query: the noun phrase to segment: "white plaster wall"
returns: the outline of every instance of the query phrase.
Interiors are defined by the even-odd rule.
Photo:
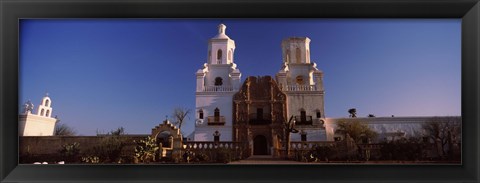
[[[303,63],[309,63],[309,56],[307,56],[307,51],[305,50],[309,50],[309,46],[310,40],[309,38],[304,37],[302,38],[288,38],[283,40],[282,43],[282,53],[284,61],[285,63],[286,61],[287,50],[290,50],[290,63],[297,63],[296,58],[296,48],[300,48],[301,55],[300,62]]]
[[[383,140],[387,135],[387,133],[401,132],[405,132],[405,137],[411,137],[415,136],[422,135],[423,131],[422,128],[422,124],[427,123],[434,116],[426,116],[424,117],[384,117],[362,118],[326,118],[325,123],[326,121],[327,140],[332,140],[335,135],[334,132],[336,129],[336,124],[340,121],[351,121],[358,120],[368,125],[368,126],[379,134],[376,140]],[[442,118],[441,116],[436,118]]]
[[[313,80],[313,76],[311,71],[312,69],[312,65],[310,64],[289,64],[289,71],[287,75],[287,84],[290,85],[296,85],[296,78],[298,75],[302,75],[304,79],[305,85],[311,85],[315,84]]]
[[[53,136],[55,125],[57,121],[57,119],[53,118],[44,117],[30,114],[28,115],[21,115],[19,119],[19,135],[24,136]]]
[[[220,141],[232,141],[232,127],[230,126],[197,126],[195,130],[194,137],[193,141],[214,141],[214,137],[213,135],[215,131],[217,131],[221,134],[220,137]]]
[[[290,92],[286,92],[287,94],[287,117],[290,118],[290,116],[294,115],[295,116],[299,116],[300,114],[300,110],[301,108],[305,109],[307,117],[308,116],[312,116],[312,119],[317,119],[316,116],[316,109],[320,110],[322,119],[324,116],[324,107],[323,94],[313,94],[310,92],[295,92],[297,93]]]
[[[209,65],[209,71],[206,73],[205,77],[205,81],[204,85],[207,86],[214,86],[216,76],[217,77],[221,77],[222,79],[222,86],[231,86],[231,80],[229,74],[231,73],[232,69],[231,70],[231,65],[223,64],[225,65],[218,65],[213,64]]]
[[[196,121],[200,121],[198,110],[203,110],[204,115],[203,124],[196,123],[195,128],[195,141],[203,141],[211,135],[218,129],[221,134],[221,140],[231,141],[232,137],[232,126],[233,96],[236,92],[197,92],[196,99],[196,104],[195,115]],[[220,109],[220,116],[225,116],[225,126],[209,125],[207,120],[208,116],[214,116],[214,109],[216,108]],[[213,141],[213,136],[211,138]]]
[[[211,55],[209,57],[210,61],[208,62],[211,64],[216,64],[218,63],[217,56],[218,50],[221,49],[222,51],[222,55],[221,64],[228,64],[233,63],[234,53],[235,45],[234,41],[230,39],[228,40],[213,40],[213,38],[210,42],[209,46],[209,50]],[[228,52],[229,50],[232,51],[232,60],[228,60]]]
[[[305,129],[304,132],[306,132],[307,140],[308,141],[326,141],[327,139],[326,131],[323,129]],[[290,141],[301,141],[301,134],[300,132],[298,133],[291,133],[290,139],[292,140]]]

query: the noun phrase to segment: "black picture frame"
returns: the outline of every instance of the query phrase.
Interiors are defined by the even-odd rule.
[[[203,0],[199,1],[183,0],[178,1],[164,0],[144,0],[140,1],[130,0],[40,0],[36,1],[26,0],[0,0],[1,47],[0,52],[0,178],[1,182],[301,182],[473,182],[480,182],[479,106],[480,35],[480,5],[478,0],[321,0],[312,1],[248,0],[235,1]],[[462,18],[462,100],[462,119],[463,123],[462,140],[462,165],[316,165],[312,166],[300,165],[237,165],[233,166],[217,165],[167,165],[163,166],[137,165],[18,165],[18,81],[18,38],[19,22],[20,18]]]

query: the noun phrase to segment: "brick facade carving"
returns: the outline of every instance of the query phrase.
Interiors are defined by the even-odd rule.
[[[265,76],[261,77],[248,77],[240,89],[240,91],[234,95],[233,102],[233,140],[239,142],[250,142],[245,153],[252,155],[255,154],[265,154],[277,156],[281,148],[281,144],[285,137],[284,123],[286,119],[286,96],[280,89],[275,81],[269,76]],[[266,139],[266,143],[255,139]]]

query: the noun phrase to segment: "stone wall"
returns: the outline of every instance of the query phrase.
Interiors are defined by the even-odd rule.
[[[19,151],[20,155],[31,154],[37,155],[50,154],[54,154],[58,153],[62,149],[62,145],[71,144],[75,142],[79,143],[80,154],[81,153],[88,149],[90,149],[97,145],[99,145],[102,140],[108,136],[25,136],[23,137],[19,137]],[[127,144],[123,151],[132,151],[135,146],[134,140],[139,140],[145,138],[150,135],[123,135],[119,138],[123,138]]]

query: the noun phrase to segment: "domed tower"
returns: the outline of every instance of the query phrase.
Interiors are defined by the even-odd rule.
[[[241,74],[234,61],[235,47],[235,42],[226,35],[226,26],[223,24],[219,24],[217,35],[210,39],[208,43],[207,62],[196,73],[196,121],[194,135],[194,141],[213,141],[215,133],[215,138],[219,138],[220,141],[232,141],[232,100],[233,96],[238,90],[240,86]]]
[[[324,111],[324,97],[323,76],[323,72],[318,69],[315,63],[310,60],[310,39],[307,37],[292,37],[283,40],[281,45],[282,49],[283,62],[282,67],[276,75],[276,80],[282,90],[287,96],[287,117],[294,116],[296,127],[303,132],[302,133],[292,134],[292,141],[296,141],[305,140],[309,141],[322,140],[326,140],[324,125],[325,112]]]

